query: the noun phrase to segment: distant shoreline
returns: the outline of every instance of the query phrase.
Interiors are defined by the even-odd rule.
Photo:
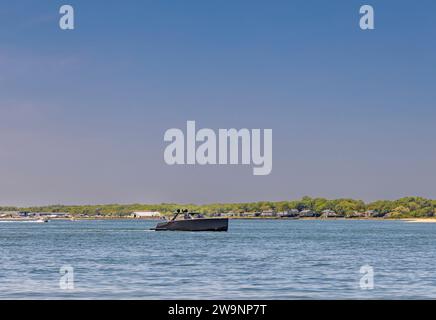
[[[215,216],[221,214],[230,218],[272,218],[276,215],[280,217],[298,217],[302,218],[317,217],[332,219],[344,217],[348,219],[375,219],[381,218],[392,219],[409,219],[416,222],[423,221],[418,219],[436,218],[436,199],[429,199],[417,196],[411,196],[393,200],[379,200],[367,203],[358,199],[346,198],[330,199],[319,197],[313,198],[305,195],[302,199],[279,201],[266,201],[231,203],[189,204],[166,203],[156,204],[122,204],[78,205],[57,205],[22,207],[12,206],[0,206],[0,218],[15,218],[10,215],[30,214],[44,216],[50,218],[51,215],[57,215],[57,218],[66,218],[73,217],[79,219],[96,218],[100,219],[108,217],[113,218],[146,217],[140,214],[155,214],[162,216],[169,216],[177,210],[182,210]]]
[[[230,220],[284,220],[288,221],[292,220],[315,221],[335,221],[339,220],[354,221],[401,221],[411,223],[436,223],[436,218],[375,218],[371,217],[365,218],[334,218],[306,217],[298,218],[276,217],[229,217]],[[69,218],[51,218],[47,220],[52,221],[69,221],[73,222],[78,221],[94,221],[115,220],[144,221],[159,221],[163,219],[155,218],[143,218],[121,217],[82,217],[73,219]],[[27,218],[0,218],[0,222],[36,222],[41,219]]]

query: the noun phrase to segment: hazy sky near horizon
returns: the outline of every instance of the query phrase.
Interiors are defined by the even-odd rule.
[[[331,198],[350,197],[366,200],[389,199],[412,195],[436,198],[436,2],[431,0],[411,1],[323,1],[319,0],[277,1],[236,0],[232,1],[109,1],[95,0],[41,1],[20,0],[12,2],[1,1],[0,9],[0,205],[14,205],[187,202],[204,203],[294,199],[306,195]],[[199,128],[273,128],[273,170],[270,176],[253,176],[251,166],[167,166],[163,160],[164,132],[170,128],[185,128],[187,120],[195,120]],[[60,5],[69,3],[75,7],[76,30],[63,32],[58,26]],[[362,31],[359,27],[359,7],[370,3],[375,9],[375,31]]]

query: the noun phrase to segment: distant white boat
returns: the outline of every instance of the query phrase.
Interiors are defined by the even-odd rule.
[[[36,223],[47,223],[50,221],[48,219],[44,219],[40,218],[42,219],[36,220]]]

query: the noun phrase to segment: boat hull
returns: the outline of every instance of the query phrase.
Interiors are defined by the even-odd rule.
[[[228,231],[228,218],[224,218],[206,219],[201,218],[199,219],[177,220],[167,222],[159,223],[154,230],[157,231],[196,231],[194,232],[201,231],[221,231],[223,232]]]

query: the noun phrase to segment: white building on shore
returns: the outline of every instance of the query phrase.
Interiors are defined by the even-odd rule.
[[[138,212],[133,212],[132,215],[135,218],[146,218],[161,217],[161,213],[160,212],[152,211],[136,211]]]

